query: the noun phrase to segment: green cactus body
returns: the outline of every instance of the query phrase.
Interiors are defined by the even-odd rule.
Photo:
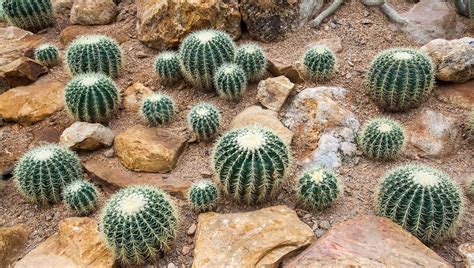
[[[258,45],[252,44],[246,44],[238,48],[235,59],[235,63],[241,66],[245,73],[248,80],[251,81],[257,81],[261,79],[264,75],[266,70],[267,64],[267,60],[263,51]]]
[[[376,196],[375,207],[377,215],[391,219],[416,236],[425,242],[432,242],[441,240],[453,234],[462,216],[463,206],[463,201],[461,192],[458,186],[454,184],[449,176],[431,167],[422,165],[405,165],[388,172],[380,185]]]
[[[142,265],[148,262],[156,262],[160,255],[170,250],[170,244],[175,240],[178,222],[178,212],[174,203],[168,195],[160,189],[149,186],[132,186],[121,190],[114,195],[107,201],[100,220],[100,230],[104,237],[105,242],[114,254],[118,261],[128,266],[137,266]]]
[[[405,146],[405,132],[403,127],[397,121],[387,118],[376,118],[366,123],[359,134],[358,141],[359,147],[361,148],[365,155],[371,158],[383,159],[387,160],[392,159],[398,156]]]
[[[73,78],[67,85],[65,91],[65,102],[68,110],[75,119],[79,121],[95,123],[103,123],[108,121],[120,104],[120,96],[115,84],[110,78],[102,74],[82,74]]]
[[[35,56],[35,60],[42,64],[43,65],[48,67],[52,67],[58,64],[60,60],[59,57],[59,51],[57,47],[51,44],[44,44],[36,48],[34,56]]]
[[[219,96],[225,99],[232,100],[239,100],[247,88],[247,79],[244,71],[239,65],[235,64],[225,64],[219,68],[215,76],[215,87]]]
[[[79,180],[71,183],[65,188],[63,194],[64,202],[67,207],[75,212],[80,215],[86,215],[93,211],[97,207],[98,192],[95,186],[91,183],[87,181],[83,180]]]
[[[427,97],[432,90],[434,83],[434,68],[430,58],[417,50],[400,48],[396,48],[383,51],[373,61],[367,75],[367,86],[372,97],[376,104],[389,111],[404,111],[419,106]]]
[[[35,32],[46,28],[51,25],[54,21],[52,9],[52,4],[51,0],[3,0],[2,2],[3,12],[7,21],[16,27]]]
[[[341,192],[339,180],[334,172],[329,169],[317,166],[306,170],[300,178],[297,192],[300,200],[308,207],[312,209],[323,209],[329,206],[337,199]]]
[[[474,20],[474,0],[469,0],[469,18],[472,20]]]
[[[4,11],[3,4],[3,2],[6,0],[0,0],[0,22],[2,22],[6,21],[6,15]]]
[[[180,67],[180,62],[178,53],[170,51],[166,51],[159,54],[155,61],[155,70],[159,77],[162,84],[165,85],[173,85],[182,79]]]
[[[250,204],[261,202],[271,197],[280,187],[282,183],[286,178],[289,171],[290,161],[290,155],[289,150],[282,140],[274,133],[266,129],[255,126],[232,130],[221,137],[215,146],[212,157],[213,161],[212,165],[215,173],[226,194],[238,202]]]
[[[122,66],[122,52],[117,42],[108,36],[100,35],[85,35],[77,38],[69,45],[66,54],[66,60],[70,73],[74,75],[86,73],[102,73],[115,78],[119,73]]]
[[[197,182],[193,184],[188,192],[187,200],[191,204],[194,209],[202,211],[207,211],[215,207],[219,197],[218,190],[214,183],[210,181],[203,180]]]
[[[221,116],[219,110],[212,105],[206,103],[202,103],[194,106],[191,110],[188,115],[188,123],[190,127],[196,134],[198,138],[204,140],[208,140],[214,137],[218,131],[220,124]]]
[[[43,204],[60,202],[62,199],[63,190],[69,183],[83,178],[82,167],[79,158],[71,151],[65,148],[55,145],[44,145],[46,146],[37,147],[24,154],[17,164],[14,171],[14,176],[17,188],[27,199],[33,202]]]
[[[474,177],[472,178],[471,179],[469,185],[468,194],[471,199],[474,199]]]
[[[229,35],[224,32],[215,30],[203,30],[192,33],[184,39],[180,47],[179,52],[181,60],[181,67],[182,73],[187,81],[197,88],[202,89],[212,89],[213,85],[214,74],[220,66],[226,63],[230,63],[234,60],[235,52],[235,44]]]
[[[311,48],[304,54],[303,60],[304,72],[307,77],[311,80],[315,82],[322,81],[329,79],[333,74],[335,70],[336,58],[334,54],[330,49],[325,46],[318,45]]]
[[[164,94],[155,93],[151,94],[144,98],[142,104],[140,108],[140,114],[146,121],[150,126],[154,126],[165,125],[171,121],[175,113],[173,100],[169,96]]]

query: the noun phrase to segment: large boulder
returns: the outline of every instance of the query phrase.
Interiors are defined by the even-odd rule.
[[[60,144],[68,148],[75,150],[95,150],[106,147],[110,147],[112,144],[115,136],[113,132],[108,128],[100,124],[96,123],[78,122],[74,122],[71,126],[64,130],[60,138]]]
[[[448,83],[439,83],[436,88],[435,94],[438,99],[446,103],[448,103],[454,106],[459,107],[466,109],[471,109],[474,105],[474,80],[464,83],[460,84]]]
[[[10,227],[0,227],[0,267],[10,267],[17,259],[25,247],[30,233],[30,231],[25,224],[21,224]]]
[[[0,28],[0,39],[3,42],[0,42],[0,66],[10,63],[22,57],[33,57],[33,54],[36,47],[43,42],[43,38],[30,32],[16,27],[10,26],[11,27]]]
[[[54,14],[58,17],[59,17],[62,15],[69,14],[70,11],[74,3],[74,0],[52,0],[52,5]]]
[[[267,108],[278,112],[284,104],[286,100],[294,88],[295,86],[289,79],[284,76],[278,76],[280,77],[266,79],[259,82],[257,90],[257,97],[261,104]]]
[[[286,59],[269,59],[268,62],[267,69],[274,77],[283,76],[287,77],[291,82],[296,83],[300,83],[304,82],[304,76],[302,71],[300,67],[302,67]]]
[[[11,63],[0,66],[0,83],[5,89],[10,88],[29,85],[36,81],[40,76],[48,72],[48,69],[39,63],[29,58],[25,57],[21,57],[16,60],[12,61]]]
[[[108,24],[114,21],[118,13],[117,7],[113,0],[75,0],[71,10],[70,19],[71,24],[92,25],[101,25]]]
[[[120,44],[121,44],[129,40],[128,34],[122,31],[106,32],[101,31],[101,27],[86,26],[78,25],[73,25],[65,28],[61,31],[60,36],[60,40],[62,44],[66,46],[70,44],[73,40],[82,35],[93,34],[105,34],[111,37],[115,40]]]

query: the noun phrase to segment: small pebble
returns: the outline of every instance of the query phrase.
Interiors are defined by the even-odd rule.
[[[115,157],[114,156],[114,149],[112,148],[107,150],[102,154],[106,157],[109,158]]]
[[[183,247],[182,252],[183,255],[188,255],[192,249],[192,246],[189,246],[187,245]]]
[[[177,268],[177,266],[173,263],[169,263],[167,266],[167,268]]]
[[[322,228],[327,230],[331,228],[331,224],[328,222],[330,221],[324,220],[320,222],[319,226]]]
[[[325,232],[325,231],[321,229],[317,229],[316,231],[315,229],[315,234],[317,238],[320,238]]]
[[[195,232],[197,227],[196,224],[193,223],[189,228],[187,231],[188,236],[189,235],[193,235]]]

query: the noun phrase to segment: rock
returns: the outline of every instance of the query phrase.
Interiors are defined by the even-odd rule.
[[[106,247],[99,232],[96,220],[89,218],[68,218],[63,220],[59,224],[59,231],[47,239],[30,252],[14,266],[17,268],[40,267],[58,268],[65,267],[75,268],[86,267],[98,267],[105,268],[114,266],[115,261],[112,254]]]
[[[299,22],[300,20],[299,26],[302,26],[316,15],[320,13],[324,4],[324,0],[300,0],[299,9]]]
[[[162,50],[168,48],[178,46],[184,37],[195,30],[209,28],[223,30],[230,34],[236,40],[241,34],[240,24],[241,20],[241,15],[239,11],[239,4],[237,0],[216,0],[184,1],[174,0],[166,1],[144,0],[137,0],[137,29],[138,39],[150,47]]]
[[[337,37],[333,37],[335,38],[330,38],[322,39],[316,42],[310,44],[306,46],[306,49],[310,49],[312,47],[318,45],[323,45],[329,48],[335,53],[341,53],[343,50],[341,38]]]
[[[460,136],[458,127],[455,120],[453,118],[447,117],[440,113],[427,109],[423,109],[415,119],[412,126],[409,127],[408,132],[409,150],[414,152],[417,155],[421,157],[429,157],[440,158],[451,155],[455,152],[458,143],[457,141]]]
[[[302,162],[306,166],[317,164],[335,168],[342,166],[343,157],[351,157],[355,155],[357,147],[354,140],[360,125],[357,116],[340,104],[345,102],[347,89],[335,87],[318,87],[316,88],[308,88],[299,93],[294,100],[285,116],[284,123],[287,127],[295,133],[295,137],[299,137],[295,141],[312,153]]]
[[[315,239],[311,228],[299,220],[297,213],[285,206],[275,206],[251,212],[230,214],[220,214],[211,212],[199,214],[198,225],[195,240],[195,245],[193,267],[277,267],[283,257],[308,245]]]
[[[101,25],[108,24],[114,21],[118,13],[117,7],[113,0],[76,0],[73,5],[71,10],[70,19],[71,24],[92,25]]]
[[[48,68],[33,60],[26,57],[22,57],[10,63],[0,66],[0,84],[4,85],[4,87],[12,88],[20,86],[24,86],[29,85],[36,81],[40,76],[48,72]]]
[[[474,243],[472,242],[468,243],[465,243],[459,246],[458,250],[461,255],[462,255],[465,266],[466,267],[474,267]]]
[[[61,127],[55,127],[51,126],[47,125],[49,126],[43,126],[40,128],[35,129],[32,131],[33,137],[33,139],[27,148],[31,149],[35,147],[50,143],[58,143],[60,139],[60,137],[64,129]]]
[[[12,89],[0,95],[0,116],[7,121],[15,121],[20,123],[23,125],[29,125],[42,120],[50,116],[64,107],[64,98],[63,94],[64,88],[64,84],[59,82],[45,81],[43,80],[28,86],[18,87]]]
[[[267,108],[278,112],[281,108],[295,86],[289,79],[284,76],[278,76],[280,77],[266,79],[259,82],[258,87],[257,97],[261,104]]]
[[[61,31],[60,38],[61,43],[66,46],[70,44],[73,40],[82,35],[91,34],[105,34],[110,36],[120,44],[128,41],[129,37],[126,33],[119,31],[108,33],[104,33],[100,32],[98,28],[89,26],[72,25],[74,26],[69,26],[65,28]]]
[[[452,105],[458,107],[469,109],[474,106],[474,80],[468,81],[470,82],[460,84],[444,83],[438,83],[436,89],[435,94],[438,99],[444,102]]]
[[[188,229],[187,232],[188,235],[194,235],[195,232],[197,227],[196,224],[193,223]]]
[[[96,123],[78,122],[74,122],[71,126],[64,130],[60,138],[60,144],[71,149],[76,150],[91,150],[91,151],[106,147],[110,147],[112,144],[115,136],[113,132],[108,128],[100,124]]]
[[[412,235],[397,224],[385,218],[367,215],[346,221],[336,225],[328,231],[319,239],[300,254],[283,265],[284,268],[327,267],[451,267],[442,258]]]
[[[184,151],[186,146],[186,140],[183,138],[163,129],[157,128],[149,128],[140,125],[136,125],[121,133],[116,137],[114,147],[115,153],[125,167],[131,170],[137,171],[165,173],[171,171]]]
[[[303,75],[301,71],[297,66],[292,63],[289,63],[279,59],[277,60],[270,60],[269,58],[268,62],[267,69],[274,77],[283,76],[287,77],[291,82],[296,83],[300,83],[304,82],[304,80]]]
[[[132,111],[136,111],[139,109],[142,99],[153,92],[152,90],[142,84],[137,82],[138,83],[135,83],[131,86],[127,88],[124,95],[124,99],[123,104],[125,108],[126,109]]]
[[[230,128],[234,129],[257,124],[267,128],[271,130],[281,138],[288,146],[292,143],[293,133],[282,124],[278,118],[276,112],[269,110],[265,110],[258,106],[252,106],[247,108],[235,117],[230,124]]]
[[[30,232],[25,224],[20,224],[10,227],[0,227],[0,267],[10,267],[17,259],[24,249],[26,245]]]
[[[65,14],[69,14],[70,11],[74,3],[74,0],[52,0],[52,4],[54,13],[56,16],[56,17],[60,17],[60,16]]]
[[[442,39],[436,39],[421,47],[421,50],[425,51],[432,58],[437,70],[436,75],[437,80],[446,81],[457,83],[464,83],[474,78],[474,38],[468,37],[449,41]]]
[[[8,64],[22,57],[28,57],[32,58],[34,51],[37,46],[43,42],[43,38],[30,32],[16,27],[10,26],[11,27],[0,28],[0,40],[3,40],[0,43],[0,66]]]

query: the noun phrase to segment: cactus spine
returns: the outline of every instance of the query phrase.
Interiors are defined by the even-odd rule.
[[[180,67],[180,62],[178,53],[170,51],[166,51],[159,54],[155,60],[155,70],[159,77],[162,84],[169,86],[173,85],[177,82],[182,79]]]
[[[309,49],[304,55],[303,61],[304,71],[305,75],[311,80],[315,82],[322,81],[329,79],[333,74],[335,70],[336,60],[334,53],[330,49],[325,46],[318,45]]]
[[[336,175],[332,170],[317,166],[304,171],[299,180],[299,184],[297,192],[300,200],[308,207],[312,209],[323,209],[329,206],[337,199],[341,192],[339,180]]]
[[[387,118],[376,118],[366,123],[359,134],[358,143],[365,155],[371,158],[386,159],[392,159],[398,156],[405,146],[405,133],[404,129],[397,121]]]
[[[263,51],[258,45],[252,44],[246,44],[238,48],[235,59],[235,63],[241,66],[245,73],[248,80],[251,81],[257,81],[261,79],[264,75],[266,70],[267,64],[267,60]]]
[[[187,198],[189,203],[191,204],[194,209],[201,211],[207,211],[215,207],[219,197],[218,190],[214,183],[210,181],[203,180],[197,182],[193,184],[188,192]]]
[[[174,103],[170,96],[163,94],[155,93],[149,95],[144,98],[140,110],[141,116],[145,119],[150,126],[156,126],[163,125],[169,123],[172,119],[175,113],[174,109]]]
[[[93,211],[97,207],[98,192],[95,186],[91,183],[87,181],[83,180],[78,180],[71,183],[65,188],[63,193],[64,201],[65,205],[76,213],[80,215],[86,215]]]
[[[220,67],[217,72],[215,76],[215,87],[218,93],[222,98],[230,100],[239,100],[243,94],[246,90],[247,86],[247,79],[244,71],[239,65],[235,64],[225,64]]]
[[[204,140],[208,140],[215,136],[220,126],[221,116],[219,110],[212,105],[206,103],[202,103],[194,106],[191,110],[188,115],[188,123],[190,127],[196,134],[198,138]]]
[[[19,28],[35,32],[46,28],[54,23],[52,8],[52,4],[51,0],[3,0],[1,3],[5,17],[9,23]]]
[[[58,64],[59,62],[59,51],[57,47],[52,44],[44,44],[36,48],[35,53],[35,57],[36,61],[37,61],[43,65],[48,67],[52,67]]]

